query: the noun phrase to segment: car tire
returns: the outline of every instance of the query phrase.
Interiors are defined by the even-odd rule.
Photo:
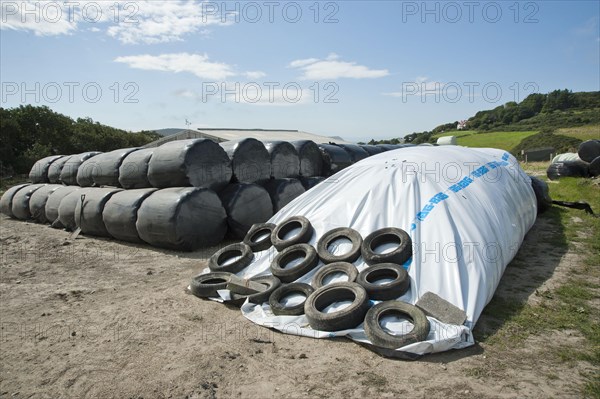
[[[275,290],[274,290],[269,299],[269,304],[274,315],[285,315],[298,316],[304,314],[304,301],[298,304],[291,306],[287,306],[281,303],[281,300],[288,295],[294,293],[302,294],[307,298],[314,292],[314,288],[311,285],[303,283],[292,283],[281,286]]]
[[[246,298],[252,303],[257,304],[261,304],[269,301],[270,296],[277,288],[281,286],[281,281],[277,277],[273,276],[259,276],[250,278],[250,282],[251,281],[265,285],[267,287],[266,290],[255,294],[245,295],[233,294],[231,299],[235,301],[240,300],[245,300]]]
[[[324,234],[319,240],[317,246],[317,252],[321,260],[326,264],[337,262],[346,262],[351,263],[357,260],[361,254],[361,247],[363,240],[359,232],[353,229],[341,227],[333,229]],[[340,255],[332,254],[329,250],[330,244],[339,239],[343,239],[344,237],[352,242],[352,248],[347,252]]]
[[[367,294],[363,287],[355,283],[335,283],[319,288],[305,301],[304,308],[305,314],[310,325],[314,330],[325,331],[339,331],[354,328],[361,324],[363,321],[369,305]],[[333,303],[347,300],[353,301],[350,305],[336,312],[326,313],[322,312],[325,308]]]
[[[251,248],[252,252],[259,252],[268,249],[272,246],[271,237],[273,230],[276,226],[271,223],[257,223],[252,226],[248,232],[242,242],[247,245]],[[268,233],[265,238],[260,239],[261,235],[265,234]]]
[[[312,286],[316,289],[320,288],[326,285],[324,281],[326,277],[332,274],[338,273],[342,273],[348,276],[348,282],[355,282],[358,275],[359,274],[357,268],[353,264],[345,262],[335,262],[324,266],[318,270],[312,280]]]
[[[388,300],[395,299],[405,294],[408,290],[410,286],[410,279],[407,272],[403,267],[396,264],[388,263],[379,264],[369,267],[358,274],[356,282],[364,287],[370,299],[377,300]],[[376,284],[371,282],[383,278],[392,278],[393,280],[389,282],[381,284]]]
[[[383,348],[392,349],[397,349],[413,343],[424,341],[428,336],[430,329],[430,324],[424,312],[415,306],[401,301],[385,301],[377,304],[367,311],[364,324],[365,333],[373,345]],[[414,326],[409,332],[399,335],[387,333],[380,324],[380,321],[383,317],[395,313],[399,313],[410,318]]]
[[[314,230],[309,220],[302,216],[295,216],[287,219],[276,226],[271,235],[271,241],[273,245],[279,251],[296,244],[307,243],[312,237]],[[285,236],[298,227],[300,227],[300,231],[292,237],[286,239]]]
[[[412,242],[410,236],[404,230],[397,228],[383,228],[373,232],[366,237],[363,242],[361,248],[362,257],[368,265],[373,265],[383,263],[393,263],[403,265],[412,255]],[[379,254],[374,251],[380,245],[388,243],[396,243],[399,242],[399,246],[390,252]]]
[[[212,272],[222,272],[237,273],[241,271],[245,268],[252,262],[254,255],[249,246],[243,243],[235,243],[227,246],[216,252],[209,260],[209,267]],[[240,258],[230,263],[224,263],[229,259],[233,258],[238,257]]]
[[[270,266],[272,274],[278,278],[284,283],[291,283],[303,276],[314,269],[318,265],[319,261],[316,250],[310,244],[296,244],[285,249],[277,254]],[[299,263],[291,267],[286,268],[285,266],[291,261],[302,256],[303,260]]]
[[[230,280],[232,273],[224,272],[214,272],[210,273],[199,275],[192,279],[190,285],[190,290],[196,297],[218,297],[217,290],[224,290]]]

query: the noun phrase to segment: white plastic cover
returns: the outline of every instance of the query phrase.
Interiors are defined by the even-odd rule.
[[[314,246],[323,234],[336,227],[351,227],[365,237],[373,231],[386,227],[397,227],[409,232],[413,242],[413,257],[405,264],[411,280],[411,288],[400,300],[414,304],[425,292],[433,292],[466,312],[468,321],[462,326],[444,324],[430,317],[431,331],[426,341],[409,345],[397,350],[417,354],[422,354],[469,346],[474,343],[471,331],[485,306],[492,298],[507,265],[516,254],[526,233],[534,224],[537,210],[536,198],[529,178],[510,154],[498,149],[472,149],[453,146],[420,147],[398,149],[370,157],[334,175],[290,203],[268,221],[277,224],[291,216],[302,215],[310,220],[316,232],[310,242]],[[346,335],[355,340],[368,343],[362,324],[355,329],[333,333],[311,330],[304,316],[273,316],[268,304],[256,305],[247,302],[242,307],[243,314],[253,322],[292,334],[321,338]],[[243,277],[270,274],[269,266],[277,251],[273,248],[256,254],[250,266],[239,274]],[[405,328],[404,323],[391,321],[386,326],[393,330]],[[298,281],[309,282],[321,265]],[[367,266],[360,257],[354,264],[362,271]],[[228,291],[221,291],[223,298],[227,297]]]

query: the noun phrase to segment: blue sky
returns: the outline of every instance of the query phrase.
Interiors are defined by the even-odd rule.
[[[600,91],[600,1],[461,2],[411,1],[266,2],[115,1],[32,2],[2,0],[0,41],[1,105],[8,108],[24,104],[46,105],[72,117],[90,117],[103,123],[129,130],[185,127],[186,118],[193,127],[221,127],[298,129],[325,135],[337,135],[353,141],[395,137],[431,129],[440,124],[468,118],[481,109],[490,109],[509,101],[519,101],[532,92],[546,92],[564,87],[576,91]]]

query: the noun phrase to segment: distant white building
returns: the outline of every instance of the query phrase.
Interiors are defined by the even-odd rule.
[[[457,130],[463,130],[465,129],[467,124],[467,120],[463,120],[459,121],[457,126]]]

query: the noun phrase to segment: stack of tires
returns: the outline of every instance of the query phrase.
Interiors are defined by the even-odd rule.
[[[600,176],[600,140],[589,140],[580,144],[577,154],[572,154],[572,156],[567,156],[570,154],[565,154],[555,157],[547,170],[547,177],[552,180],[557,180],[563,177],[595,177]]]
[[[395,349],[426,339],[430,329],[429,322],[424,312],[417,307],[401,300],[410,288],[410,279],[403,265],[412,257],[412,245],[410,236],[403,230],[396,228],[385,228],[372,232],[363,240],[359,232],[349,228],[335,228],[320,236],[315,248],[309,244],[315,232],[309,220],[301,215],[287,219],[278,225],[268,224],[258,224],[253,226],[242,242],[230,245],[216,252],[209,260],[210,272],[193,278],[190,285],[191,292],[200,297],[220,297],[227,301],[239,304],[246,301],[259,305],[266,304],[274,316],[304,317],[313,330],[335,332],[353,329],[364,323],[364,330],[371,343],[380,348]],[[270,275],[263,275],[244,280],[245,270],[252,262],[257,253],[267,250],[272,246],[278,251],[270,264]],[[381,327],[380,322],[382,317],[397,314],[411,319],[415,327],[401,334],[393,334]],[[361,257],[368,266],[359,271],[355,265]],[[351,302],[345,307],[340,307],[339,302]],[[371,301],[379,302],[371,308]]]
[[[226,237],[242,239],[254,224],[265,222],[286,205],[336,172],[371,155],[402,147],[393,145],[372,146],[317,144],[307,140],[291,142],[277,141],[260,142],[252,137],[218,144],[208,139],[197,139],[173,141],[151,149],[129,148],[103,153],[96,151],[66,156],[58,155],[44,158],[35,163],[29,175],[32,184],[12,187],[3,197],[2,212],[8,216],[24,220],[31,220],[70,230],[80,229],[83,234],[108,237],[131,242],[144,242],[154,246],[177,250],[192,250],[216,244]]]

